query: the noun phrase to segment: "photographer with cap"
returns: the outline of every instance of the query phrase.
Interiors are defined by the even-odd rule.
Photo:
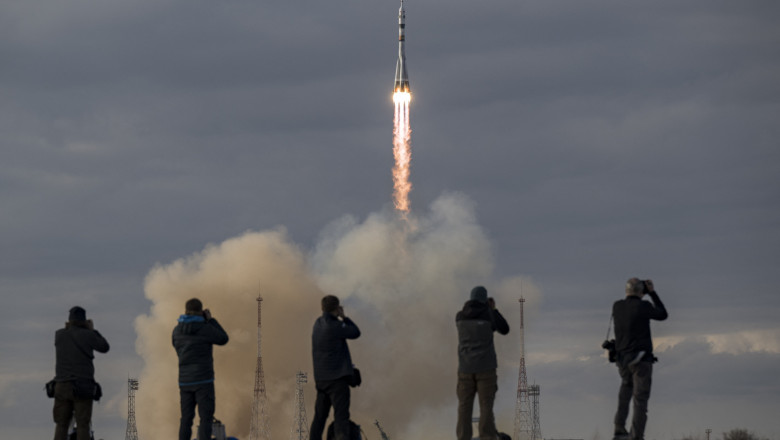
[[[643,440],[647,416],[647,405],[650,394],[652,378],[652,364],[657,360],[653,354],[653,347],[650,329],[650,320],[667,320],[668,314],[655,289],[652,281],[632,278],[626,282],[626,298],[616,301],[613,306],[612,315],[614,322],[616,361],[621,379],[618,401],[618,407],[614,420],[615,427],[614,440],[632,439],[630,440]],[[625,429],[631,398],[633,397],[633,417],[630,433]],[[649,295],[653,303],[642,300],[643,295]]]
[[[89,440],[93,399],[101,397],[95,393],[98,387],[94,379],[93,351],[104,353],[109,352],[109,345],[106,339],[95,329],[92,320],[87,320],[85,309],[76,305],[69,310],[69,317],[64,328],[57,330],[55,334],[56,366],[53,417],[56,424],[54,440],[66,440],[71,421],[75,417],[77,428],[77,440]]]
[[[509,325],[496,307],[493,298],[488,298],[486,287],[476,286],[471,290],[470,299],[456,315],[456,324],[459,339],[458,350],[459,365],[458,370],[457,397],[459,401],[456,431],[458,440],[472,440],[472,414],[475,395],[479,394],[480,415],[478,427],[480,440],[494,440],[498,438],[493,411],[493,406],[497,389],[497,358],[492,335],[496,331],[503,335],[509,334]]]
[[[187,301],[185,305],[185,313],[178,318],[178,323],[172,334],[172,342],[178,356],[181,417],[180,421],[179,440],[190,440],[196,404],[200,421],[197,439],[211,439],[213,417],[215,410],[215,400],[213,356],[213,345],[225,345],[228,341],[228,335],[207,309],[203,309],[202,303],[197,297]]]

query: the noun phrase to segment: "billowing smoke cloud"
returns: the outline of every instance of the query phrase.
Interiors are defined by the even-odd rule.
[[[426,217],[400,221],[394,212],[373,214],[361,223],[347,216],[326,227],[315,248],[307,254],[290,241],[283,230],[251,232],[205,249],[194,255],[151,270],[146,281],[146,294],[153,304],[150,314],[136,318],[137,350],[145,360],[137,398],[137,417],[140,436],[151,439],[176,438],[179,415],[176,355],[171,344],[171,331],[188,298],[199,297],[230,334],[229,345],[214,348],[217,400],[216,417],[227,425],[229,435],[248,438],[256,356],[256,296],[263,294],[263,356],[273,439],[288,437],[293,419],[294,378],[297,370],[309,371],[310,381],[306,388],[308,420],[313,417],[314,389],[311,373],[310,335],[313,322],[320,315],[319,302],[325,293],[340,296],[348,314],[362,330],[362,337],[350,343],[354,361],[363,373],[364,384],[352,393],[352,418],[368,430],[377,418],[393,438],[439,438],[454,433],[455,384],[457,360],[454,316],[475,284],[486,284],[492,294],[517,288],[519,278],[497,281],[491,290],[491,244],[477,223],[468,199],[449,194],[435,201]]]

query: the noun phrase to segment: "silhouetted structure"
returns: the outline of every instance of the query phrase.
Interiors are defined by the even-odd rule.
[[[257,301],[258,320],[257,335],[257,359],[253,406],[251,419],[250,432],[250,440],[270,440],[270,433],[266,408],[267,398],[262,361],[261,348],[261,314],[262,296],[258,296]]]
[[[543,440],[540,424],[539,398],[540,396],[540,386],[535,384],[530,386],[529,387],[529,394],[531,402],[532,418],[533,422],[532,427],[532,440]]]
[[[128,378],[128,414],[125,440],[138,440],[138,436],[136,424],[135,409],[135,393],[138,389],[138,380],[130,378]]]
[[[516,440],[535,440],[533,430],[533,420],[531,412],[531,407],[525,362],[524,349],[524,304],[525,300],[522,296],[519,300],[520,306],[520,327],[519,331],[520,337],[520,360],[518,381],[514,428],[514,434],[513,438]]]
[[[304,398],[303,384],[307,383],[307,373],[300,371],[296,375],[296,390],[294,408],[295,416],[290,436],[290,440],[306,440],[309,438],[308,425],[305,407]]]
[[[389,438],[386,433],[385,433],[378,420],[375,420],[374,424],[375,424],[380,433],[381,437],[382,440],[389,440]]]

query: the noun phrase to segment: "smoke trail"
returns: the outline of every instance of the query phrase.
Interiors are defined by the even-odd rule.
[[[379,419],[391,438],[443,438],[454,433],[457,356],[454,317],[474,285],[485,283],[505,314],[516,302],[505,289],[515,289],[516,279],[490,281],[493,268],[490,243],[478,223],[469,200],[449,194],[435,201],[426,216],[413,219],[418,227],[412,232],[392,211],[370,214],[362,223],[352,217],[341,218],[324,229],[315,247],[307,254],[290,241],[283,230],[252,232],[207,247],[199,253],[152,269],[146,279],[145,294],[153,303],[149,314],[136,318],[137,350],[145,360],[136,405],[139,434],[146,439],[176,438],[179,417],[177,359],[169,337],[187,298],[200,297],[232,338],[226,346],[214,348],[217,400],[216,417],[226,423],[228,434],[247,439],[250,422],[256,353],[256,299],[259,285],[263,296],[263,354],[272,438],[286,438],[292,422],[296,370],[311,372],[311,327],[320,313],[320,297],[331,293],[341,297],[346,312],[362,330],[362,337],[350,343],[353,359],[363,373],[364,383],[352,393],[352,418],[370,432],[372,420]],[[514,396],[506,391],[497,400],[497,418],[507,431],[513,416]],[[313,417],[314,386],[312,379],[304,388],[309,423]],[[499,376],[514,381],[516,365],[499,366]],[[501,360],[511,356],[499,345]],[[511,390],[514,386],[502,383],[502,389]]]
[[[283,230],[250,232],[216,245],[209,245],[202,252],[150,270],[145,283],[145,295],[153,303],[149,314],[137,317],[135,325],[137,334],[136,350],[144,358],[145,366],[139,378],[140,386],[137,395],[137,418],[140,437],[150,439],[164,439],[177,438],[179,413],[177,375],[177,358],[171,343],[171,333],[188,297],[199,297],[229,333],[230,341],[226,346],[214,348],[216,380],[216,417],[226,424],[231,435],[247,438],[250,425],[256,359],[257,297],[259,289],[264,297],[263,345],[269,408],[273,417],[286,423],[272,424],[271,433],[278,436],[289,428],[290,412],[289,396],[294,390],[294,369],[310,370],[309,336],[309,318],[319,314],[318,298],[322,295],[306,268],[304,255],[287,238]]]
[[[410,92],[395,92],[393,96],[395,107],[394,117],[393,146],[393,152],[395,163],[393,170],[394,193],[393,195],[395,208],[406,216],[410,210],[409,194],[412,188],[410,180],[411,149],[410,140],[411,131],[409,123],[409,105],[411,98]]]

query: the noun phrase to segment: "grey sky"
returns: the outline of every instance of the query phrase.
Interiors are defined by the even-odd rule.
[[[479,223],[492,243],[496,279],[517,274],[533,279],[542,299],[531,307],[526,342],[530,378],[542,386],[542,427],[545,438],[608,438],[618,384],[616,370],[599,357],[611,305],[630,276],[652,277],[671,314],[669,321],[653,326],[656,338],[669,344],[660,352],[650,409],[649,438],[664,439],[744,427],[779,440],[780,299],[776,280],[780,259],[780,5],[771,1],[614,2],[616,1],[407,1],[407,58],[412,92],[412,210],[423,215],[442,193],[460,192],[472,201]],[[84,306],[113,347],[95,363],[107,397],[95,411],[101,438],[122,437],[125,376],[137,374],[144,364],[134,349],[133,318],[150,310],[142,286],[149,270],[245,232],[283,226],[306,253],[312,250],[326,225],[348,213],[360,219],[389,207],[391,192],[392,79],[396,52],[396,2],[110,0],[6,1],[0,5],[0,291],[5,304],[0,313],[0,425],[15,438],[30,439],[51,435],[51,403],[40,388],[53,374],[53,335],[75,303]],[[497,404],[503,412],[513,410],[516,375],[516,339],[501,340],[502,385]],[[516,323],[516,297],[498,299],[511,323]]]

